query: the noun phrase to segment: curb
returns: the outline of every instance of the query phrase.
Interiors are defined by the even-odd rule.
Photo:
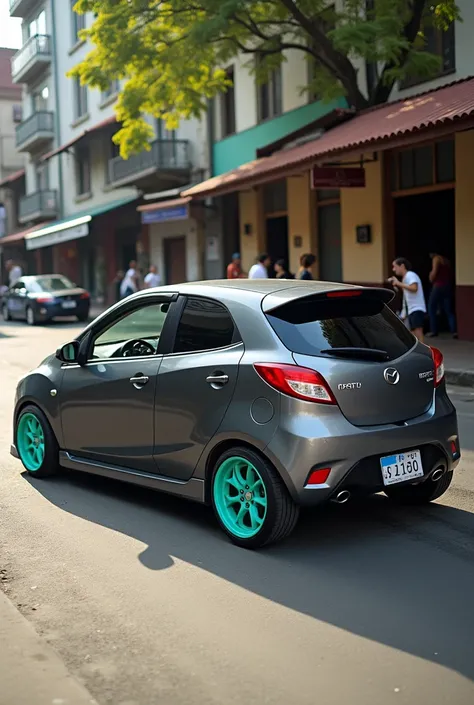
[[[451,385],[455,386],[468,387],[474,387],[474,371],[449,370],[445,370],[445,374],[446,382]]]
[[[0,674],[1,692],[0,699],[1,705],[50,705],[54,703],[72,705],[97,705],[97,702],[83,685],[78,682],[69,672],[61,659],[45,640],[38,635],[33,626],[17,609],[5,594],[0,589],[0,636],[1,646]]]

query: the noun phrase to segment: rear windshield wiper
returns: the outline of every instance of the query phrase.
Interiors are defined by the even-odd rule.
[[[339,347],[341,348],[336,348],[321,350],[321,354],[338,357],[342,357],[362,359],[378,361],[387,361],[390,357],[387,351],[378,349],[370,348],[346,347]]]

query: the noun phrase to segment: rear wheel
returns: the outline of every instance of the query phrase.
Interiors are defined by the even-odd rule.
[[[439,480],[433,481],[429,479],[422,483],[417,485],[411,485],[388,487],[384,490],[385,494],[392,500],[400,504],[411,505],[421,505],[429,503],[441,497],[448,489],[452,481],[453,475],[453,471],[446,471]]]
[[[25,468],[31,475],[42,478],[55,474],[59,469],[59,449],[55,436],[43,412],[37,406],[29,405],[22,410],[17,421],[15,436],[17,450],[21,461]]]
[[[243,447],[234,447],[222,454],[215,466],[212,479],[212,503],[219,523],[225,532],[236,545],[246,548],[254,549],[283,539],[291,533],[297,522],[299,514],[299,508],[290,496],[286,487],[278,474],[268,461],[255,452]]]
[[[32,326],[36,325],[37,321],[36,319],[36,315],[32,307],[28,306],[26,309],[26,320],[28,324],[28,325]]]

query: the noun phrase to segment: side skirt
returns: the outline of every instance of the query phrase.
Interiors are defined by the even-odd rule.
[[[92,461],[74,456],[65,451],[60,451],[59,458],[62,467],[73,470],[101,476],[149,488],[154,490],[171,494],[201,503],[205,503],[205,484],[203,480],[194,478],[184,482],[145,472]]]

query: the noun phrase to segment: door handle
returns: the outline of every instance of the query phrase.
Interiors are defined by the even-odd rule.
[[[138,375],[133,377],[129,380],[137,390],[141,388],[149,381],[149,377],[140,374]]]
[[[213,374],[206,377],[206,382],[210,384],[214,388],[219,388],[223,386],[228,383],[229,379],[228,375],[224,374]]]

